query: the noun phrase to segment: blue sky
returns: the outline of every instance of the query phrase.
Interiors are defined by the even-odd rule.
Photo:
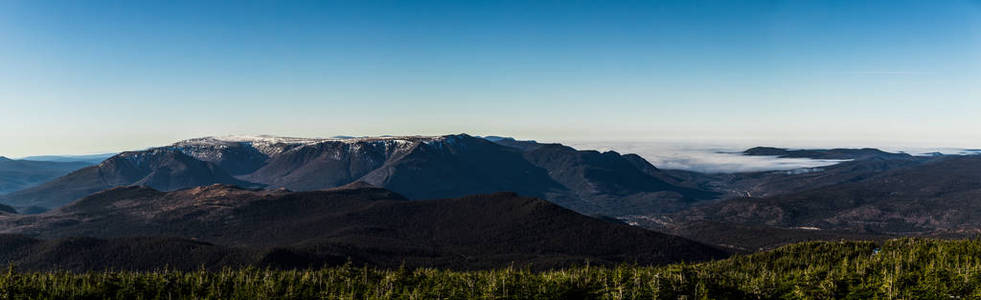
[[[306,136],[466,133],[504,135],[545,140],[757,140],[770,143],[859,144],[877,145],[903,143],[966,147],[981,147],[981,1],[264,1],[0,1],[0,156],[63,153],[89,153],[141,148],[196,136],[239,134]]]

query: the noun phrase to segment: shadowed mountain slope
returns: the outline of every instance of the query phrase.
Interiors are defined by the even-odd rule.
[[[614,216],[654,212],[663,213],[681,209],[696,201],[715,198],[718,194],[666,181],[671,179],[652,165],[638,162],[643,159],[636,155],[623,156],[616,152],[580,151],[558,144],[543,144],[524,154],[531,163],[548,171],[549,176],[572,192],[569,197],[573,199],[585,199],[585,201],[565,203],[560,196],[555,198],[556,202],[581,211],[595,211],[596,213]]]
[[[417,144],[396,160],[392,160],[362,178],[365,182],[390,189],[405,195],[411,199],[429,199],[461,196],[465,195],[506,191],[534,197],[544,197],[551,192],[564,193],[566,188],[550,178],[548,173],[525,159],[520,152],[486,140],[463,135],[445,137],[441,143],[425,143]]]
[[[218,185],[171,192],[164,192],[138,187],[116,188],[84,198],[60,209],[37,215],[0,215],[0,227],[4,232],[48,239],[81,236],[116,238],[143,236],[175,236],[234,248],[259,249],[282,248],[281,255],[301,258],[302,263],[349,258],[357,262],[383,266],[398,266],[404,262],[411,266],[437,266],[459,268],[501,267],[511,262],[541,266],[555,266],[589,262],[597,264],[631,263],[656,264],[678,261],[692,261],[724,256],[720,250],[680,238],[621,224],[590,218],[542,200],[504,193],[439,200],[409,201],[395,193],[377,188],[354,187],[314,192],[256,191]]]

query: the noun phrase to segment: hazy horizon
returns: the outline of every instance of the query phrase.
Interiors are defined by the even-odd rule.
[[[891,152],[927,153],[936,151],[954,155],[956,151],[980,149],[981,148],[967,145],[936,144],[928,142],[863,141],[831,140],[772,140],[745,138],[711,139],[693,137],[668,139],[651,137],[643,138],[599,138],[589,139],[579,138],[527,137],[496,134],[477,134],[461,131],[442,134],[382,134],[366,135],[344,134],[329,134],[305,136],[293,135],[249,134],[220,134],[182,137],[170,139],[156,139],[140,145],[109,148],[88,147],[97,150],[58,152],[31,152],[12,154],[0,152],[0,156],[16,159],[33,156],[82,156],[135,151],[172,144],[180,141],[205,137],[260,136],[307,138],[402,136],[437,136],[459,134],[466,134],[479,137],[495,136],[549,143],[559,143],[587,150],[612,150],[622,152],[624,151],[615,149],[617,145],[638,144],[657,145],[671,147],[683,147],[731,152],[738,151],[760,146],[793,149],[869,148],[874,148]],[[100,145],[99,141],[92,141],[89,145]]]
[[[781,158],[766,156],[744,156],[740,152],[753,147],[764,146],[797,149],[861,148],[868,147],[876,148],[890,152],[904,152],[913,155],[929,155],[935,152],[951,155],[974,154],[981,154],[976,148],[962,147],[935,147],[928,145],[897,144],[872,146],[859,144],[850,144],[846,142],[836,143],[769,142],[757,140],[700,140],[696,139],[680,140],[577,140],[538,139],[518,138],[520,140],[533,140],[544,143],[561,143],[579,150],[616,151],[623,154],[638,154],[659,168],[712,173],[728,173],[791,170],[806,168],[818,168],[833,165],[847,160],[810,159],[806,158]],[[21,156],[5,156],[14,159],[50,160],[44,156],[64,157],[75,157],[111,154],[127,151],[138,151],[153,147],[169,145],[179,141],[198,137],[186,138],[143,147],[91,153],[34,154]],[[355,137],[362,137],[347,135],[309,136],[305,138]]]

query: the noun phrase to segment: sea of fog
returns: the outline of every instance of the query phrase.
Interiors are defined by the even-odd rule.
[[[659,168],[666,169],[676,169],[712,173],[728,173],[813,168],[832,165],[843,161],[840,160],[827,160],[792,158],[781,158],[766,156],[752,156],[742,155],[741,152],[755,146],[771,146],[769,145],[754,145],[738,143],[724,144],[714,143],[650,141],[641,142],[608,141],[566,141],[562,143],[580,150],[616,151],[622,154],[633,153],[640,155]],[[927,155],[932,153],[955,154],[981,154],[981,151],[958,148],[942,148],[889,146],[891,147],[878,147],[884,151],[895,152],[905,152],[914,155]],[[792,149],[821,149],[836,148],[837,146],[826,147],[808,146],[806,147],[788,147]],[[858,148],[853,146],[842,146],[849,148]]]

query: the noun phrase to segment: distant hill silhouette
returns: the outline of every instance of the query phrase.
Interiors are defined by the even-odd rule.
[[[35,161],[62,162],[82,162],[91,165],[97,164],[102,161],[117,154],[118,153],[104,153],[100,154],[76,155],[46,155],[30,156],[22,158],[22,160]]]
[[[19,160],[15,160],[4,157],[0,157],[0,194],[13,192],[37,185],[64,175],[90,165],[89,163],[83,162],[62,162]]]
[[[853,149],[845,148],[823,149],[811,149],[791,150],[782,148],[768,147],[754,147],[743,152],[744,155],[759,156],[775,156],[783,158],[799,158],[822,159],[862,159],[876,157],[888,157],[892,158],[901,157],[908,157],[912,155],[904,153],[891,153],[872,148]]]

